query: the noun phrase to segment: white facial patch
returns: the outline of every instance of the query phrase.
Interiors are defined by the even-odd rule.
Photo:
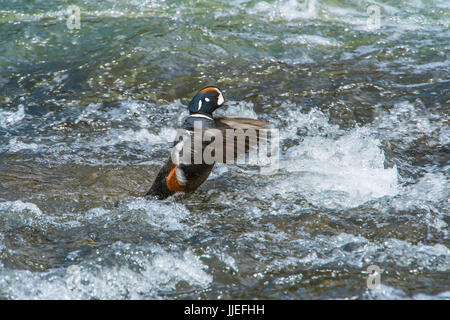
[[[202,104],[202,100],[199,100],[198,104],[198,108],[197,110],[198,112],[201,108]]]
[[[217,90],[219,93],[218,102],[217,100],[217,105],[219,105],[219,106],[223,104],[224,103],[224,99],[222,93],[218,90]]]
[[[171,155],[172,159],[172,162],[177,165],[181,164],[180,163],[180,155],[183,148],[183,141],[180,141],[175,145]]]
[[[205,97],[205,101],[208,102],[211,100],[207,97]]]
[[[175,171],[175,174],[178,181],[180,185],[186,185],[187,181],[187,180],[182,169],[178,166],[177,167]]]

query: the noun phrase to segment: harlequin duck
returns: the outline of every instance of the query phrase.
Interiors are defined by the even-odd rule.
[[[214,162],[206,161],[202,158],[196,162],[194,158],[196,153],[203,153],[209,142],[202,139],[200,144],[201,150],[195,149],[195,146],[189,149],[191,154],[186,157],[181,155],[188,140],[182,136],[175,140],[172,154],[160,170],[146,196],[155,196],[159,199],[164,199],[177,192],[188,192],[196,190],[209,176],[214,166]],[[237,117],[213,117],[213,112],[218,108],[224,104],[224,97],[222,91],[217,87],[211,85],[200,90],[188,104],[189,115],[185,120],[181,130],[190,138],[198,127],[204,135],[209,132],[214,132],[213,136],[222,140],[224,151],[228,142],[235,143],[236,139],[226,139],[226,133],[227,129],[243,129],[241,130],[251,129],[258,130],[268,128],[269,123],[265,121],[247,118]],[[225,151],[219,159],[215,158],[216,162],[225,162]],[[248,152],[248,141],[245,140],[246,152]],[[233,145],[234,151],[233,158],[237,153],[236,147]],[[216,137],[218,131],[221,137]],[[189,142],[193,145],[193,140]]]

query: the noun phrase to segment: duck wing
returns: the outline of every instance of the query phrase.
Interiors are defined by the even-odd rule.
[[[214,119],[215,123],[215,127],[219,129],[244,129],[242,130],[253,129],[258,130],[263,129],[267,129],[271,126],[270,122],[250,118],[240,117],[215,117]]]
[[[208,129],[207,131],[215,130],[214,133],[216,134],[220,133],[222,140],[222,146],[221,155],[219,154],[216,158],[217,162],[222,163],[234,163],[238,160],[243,160],[245,163],[245,156],[252,152],[258,152],[258,147],[263,142],[267,145],[268,138],[266,130],[270,129],[271,124],[267,121],[241,117],[219,117],[214,118],[215,124],[215,129]],[[218,145],[216,145],[217,150]]]

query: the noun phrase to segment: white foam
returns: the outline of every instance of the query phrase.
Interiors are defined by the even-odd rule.
[[[19,151],[24,150],[36,151],[39,149],[39,145],[35,143],[27,143],[20,141],[18,137],[15,137],[11,138],[7,146],[6,150],[12,153],[15,153]]]
[[[392,287],[384,284],[380,284],[379,286],[371,290],[368,289],[364,295],[365,299],[389,300],[404,300],[408,299],[406,295],[402,289]]]
[[[401,193],[403,197],[408,199],[408,203],[404,203],[403,209],[407,209],[413,206],[419,206],[424,204],[424,202],[430,202],[449,203],[450,195],[449,193],[450,191],[448,183],[448,177],[444,173],[440,172],[436,172],[434,173],[431,172],[427,173],[417,181],[417,183],[407,186],[402,189]]]
[[[205,272],[205,267],[198,257],[188,250],[181,252],[169,252],[158,246],[153,246],[145,248],[137,248],[119,241],[106,250],[113,250],[117,259],[127,261],[119,265],[106,266],[109,264],[104,264],[100,253],[98,259],[78,265],[72,265],[67,268],[55,268],[45,272],[37,273],[21,270],[9,270],[3,269],[0,281],[0,290],[10,299],[126,299],[159,298],[161,292],[173,290],[179,282],[185,282],[194,288],[207,288],[212,281],[212,276]],[[138,269],[129,267],[132,265],[139,265]]]
[[[319,110],[315,108],[311,109],[308,113],[303,113],[298,106],[289,102],[283,102],[280,107],[282,110],[288,110],[288,114],[284,117],[286,122],[285,128],[281,129],[281,136],[285,139],[299,139],[297,130],[300,130],[309,136],[332,136],[345,134],[337,125],[330,124],[327,116]]]
[[[25,117],[25,107],[21,104],[20,104],[17,111],[8,111],[0,110],[0,127],[6,128],[16,124],[23,120]]]
[[[370,129],[358,127],[345,132],[341,130],[336,126],[330,125],[325,115],[318,110],[312,109],[308,114],[302,114],[296,111],[290,111],[287,128],[282,133],[283,138],[298,139],[297,130],[305,131],[306,135],[298,144],[286,150],[280,161],[280,169],[289,172],[289,177],[283,177],[277,184],[277,188],[268,188],[267,193],[272,194],[279,194],[283,196],[301,193],[311,204],[328,208],[353,207],[374,199],[385,196],[392,196],[398,194],[398,174],[397,167],[385,168],[385,157],[379,140],[371,135]]]
[[[441,145],[445,145],[450,144],[450,127],[445,127],[440,130],[439,141]]]
[[[378,265],[382,270],[384,265],[391,268],[392,264],[400,268],[407,268],[412,266],[421,271],[426,270],[445,273],[450,271],[450,250],[445,246],[440,244],[430,245],[425,245],[421,243],[414,245],[401,240],[391,238],[379,241],[377,240],[371,241],[361,236],[357,236],[344,233],[330,237],[319,235],[312,239],[301,239],[292,241],[291,245],[297,247],[301,250],[308,247],[308,254],[301,258],[300,262],[306,264],[316,266],[322,266],[327,264],[344,265],[360,268],[364,271],[369,265]]]
[[[399,196],[394,198],[391,203],[392,207],[398,210],[412,211],[417,210],[426,211],[424,218],[424,223],[433,228],[442,232],[443,232],[446,237],[448,233],[448,225],[444,219],[449,214],[450,200],[450,191],[448,178],[443,172],[428,172],[415,183],[401,188]]]
[[[10,201],[0,202],[0,220],[3,225],[11,225],[12,227],[20,225],[33,226],[40,225],[47,222],[47,218],[42,212],[36,204],[29,202],[24,202],[21,200],[17,200],[15,201]]]
[[[73,217],[81,223],[87,219],[95,219],[100,223],[108,223],[112,221],[132,220],[142,225],[146,224],[160,230],[169,231],[182,231],[188,234],[191,230],[185,222],[189,217],[190,213],[188,209],[182,204],[174,202],[167,202],[151,200],[143,198],[138,198],[130,197],[120,201],[116,209],[108,209],[101,207],[91,209],[82,215]]]
[[[8,227],[9,228],[16,228],[24,226],[45,230],[49,228],[49,226],[57,226],[66,228],[79,226],[79,222],[75,221],[66,221],[65,216],[56,216],[49,214],[43,213],[39,207],[35,204],[30,202],[24,202],[20,199],[15,201],[10,201],[0,202],[0,224]]]
[[[265,17],[268,16],[269,20],[282,20],[289,21],[301,19],[313,19],[317,17],[316,0],[307,0],[303,3],[296,0],[279,0],[274,3],[269,3],[264,1],[260,1],[256,3],[253,7],[248,10],[248,14],[265,14]]]
[[[100,146],[111,146],[122,143],[127,142],[131,143],[135,143],[144,147],[156,144],[162,143],[171,142],[175,139],[176,135],[176,128],[165,127],[160,130],[157,134],[153,134],[146,129],[139,129],[135,130],[131,129],[114,129],[108,130],[106,136],[98,139],[94,142],[95,145]]]
[[[338,41],[334,39],[330,38],[326,38],[321,36],[315,35],[298,35],[296,36],[291,36],[284,39],[283,42],[285,44],[310,44],[324,46],[340,47],[342,44]]]
[[[258,117],[254,110],[254,105],[252,102],[248,102],[244,100],[239,102],[233,101],[229,101],[227,102],[225,107],[218,109],[215,113],[215,115],[220,116],[235,116],[252,118],[257,119]]]
[[[265,263],[255,269],[254,277],[260,279],[264,278],[266,274],[279,273],[285,270],[308,270],[308,272],[326,267],[327,270],[353,270],[352,274],[360,272],[361,286],[366,286],[368,266],[377,265],[381,270],[381,286],[375,290],[367,290],[362,297],[374,299],[393,298],[419,298],[424,296],[420,292],[411,297],[394,288],[385,287],[386,279],[391,277],[392,271],[401,270],[401,272],[438,273],[444,275],[450,271],[450,250],[442,244],[426,245],[421,243],[415,244],[400,240],[390,238],[386,239],[370,239],[360,236],[344,233],[333,236],[318,235],[311,237],[303,233],[296,239],[290,234],[286,235],[280,229],[276,229],[271,232],[249,232],[241,235],[237,241],[237,245],[254,248],[253,258]],[[280,278],[280,282],[299,281],[302,277],[302,271],[291,279]],[[261,252],[276,250],[277,254],[271,256],[261,255]],[[449,294],[444,292],[434,296],[440,298]]]
[[[421,294],[423,293],[415,294],[413,297],[413,299],[418,300],[450,300],[450,291],[444,291],[446,292],[442,292],[435,295]]]
[[[19,137],[10,138],[9,142],[3,146],[0,146],[0,150],[14,153],[24,150],[36,153],[46,153],[45,160],[54,159],[59,163],[69,162],[74,163],[103,163],[110,160],[116,163],[121,160],[116,155],[111,159],[111,153],[117,152],[125,156],[132,155],[144,159],[154,152],[156,145],[172,143],[176,136],[176,129],[179,124],[179,116],[181,112],[185,117],[185,107],[177,100],[163,107],[145,102],[130,100],[126,100],[116,107],[106,108],[100,103],[90,104],[79,112],[80,106],[73,107],[78,115],[73,120],[66,116],[52,123],[54,127],[71,122],[78,124],[84,123],[92,126],[91,134],[86,135],[69,130],[67,140],[59,135],[52,137],[34,137],[33,143],[27,143]],[[148,119],[148,115],[161,107],[167,118],[167,127],[157,125],[160,129],[152,131],[155,126],[152,119]],[[58,118],[53,111],[44,116],[49,121],[55,121],[54,118]],[[98,153],[106,153],[110,156],[98,158]],[[14,119],[20,120],[17,114]],[[73,112],[69,110],[69,115]],[[175,123],[170,126],[170,122]]]
[[[189,212],[184,205],[177,203],[166,203],[158,201],[151,201],[140,198],[135,198],[124,202],[124,206],[126,206],[131,215],[135,215],[139,212],[144,212],[145,216],[144,221],[156,227],[166,230],[182,230],[186,229],[186,225],[182,223],[184,219],[189,218]]]
[[[368,289],[364,295],[363,294],[363,298],[367,299],[388,300],[450,300],[450,291],[441,292],[435,295],[430,295],[421,293],[413,295],[412,297],[407,296],[407,295],[402,289],[383,284],[380,284],[379,286],[371,290]]]
[[[235,260],[232,256],[228,255],[225,251],[229,248],[226,246],[221,248],[218,250],[214,248],[212,249],[208,248],[207,253],[205,253],[201,256],[207,258],[211,258],[211,256],[215,256],[220,259],[220,261],[224,263],[226,267],[226,269],[231,270],[235,272],[238,272],[238,268]]]
[[[411,103],[406,101],[395,104],[393,108],[388,111],[378,111],[378,115],[370,126],[378,132],[383,133],[386,140],[401,140],[401,144],[408,145],[425,137],[429,140],[432,140],[427,143],[438,144],[441,138],[439,134],[445,131],[446,126],[445,123],[445,119],[438,115],[428,114],[424,114],[423,111],[419,110]]]
[[[83,119],[90,122],[93,114],[101,117],[106,121],[112,123],[120,123],[126,120],[130,121],[134,123],[133,128],[115,128],[107,130],[106,134],[92,143],[102,146],[114,145],[118,143],[127,142],[132,142],[144,146],[167,142],[172,142],[176,135],[176,131],[174,127],[164,127],[155,134],[149,131],[148,128],[153,126],[151,120],[147,119],[147,114],[157,107],[151,104],[139,101],[128,100],[121,102],[120,108],[112,108],[105,112],[100,112],[97,105],[90,105],[80,116],[77,120]],[[170,111],[179,111],[180,103],[178,100],[163,108]]]
[[[389,111],[380,111],[373,122],[365,126],[344,131],[329,123],[328,117],[314,107],[309,113],[302,113],[297,106],[284,102],[282,108],[288,110],[288,116],[280,125],[282,138],[297,141],[298,145],[290,147],[281,155],[280,168],[291,173],[288,177],[283,177],[276,182],[277,188],[269,187],[263,191],[270,195],[278,194],[284,197],[296,195],[304,197],[312,204],[328,208],[353,207],[374,199],[386,196],[392,197],[398,195],[393,201],[393,206],[399,209],[416,208],[426,208],[430,212],[429,225],[444,231],[447,226],[440,211],[436,215],[436,203],[448,203],[449,193],[447,177],[441,173],[428,173],[416,184],[402,188],[399,184],[399,177],[397,167],[385,167],[385,156],[379,136],[385,141],[400,143],[406,148],[422,138],[427,138],[429,145],[443,145],[447,142],[445,119],[436,115],[425,114],[409,102],[396,103]]]

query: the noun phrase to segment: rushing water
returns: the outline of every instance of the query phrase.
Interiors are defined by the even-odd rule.
[[[122,0],[118,1],[0,0],[0,299],[143,299],[224,298],[317,299],[359,299],[450,298],[449,198],[450,6],[448,0],[382,0],[376,1],[338,0],[236,0],[192,1]],[[281,133],[280,171],[265,177],[250,165],[217,165],[208,181],[196,192],[159,201],[142,198],[168,155],[177,128],[187,113],[185,105],[200,87],[213,84],[222,88],[227,104],[218,113],[270,120]],[[374,265],[380,268],[380,286],[369,290],[367,267]],[[76,19],[66,9],[72,4],[80,8],[80,29],[72,28]]]

